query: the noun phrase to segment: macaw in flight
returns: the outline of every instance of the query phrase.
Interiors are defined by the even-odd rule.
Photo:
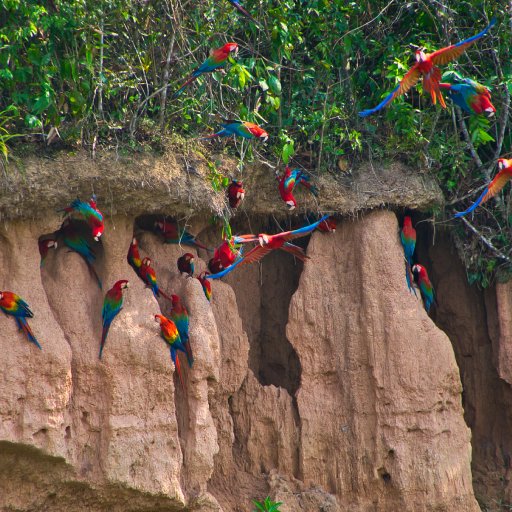
[[[406,263],[406,279],[409,291],[413,291],[416,296],[416,292],[411,282],[411,275],[413,263],[413,257],[415,249],[417,234],[412,224],[412,220],[410,216],[405,216],[402,229],[400,233],[400,237],[404,252]]]
[[[103,324],[101,342],[100,344],[99,357],[101,359],[106,340],[110,326],[113,320],[121,310],[123,305],[123,291],[128,288],[129,282],[126,280],[118,280],[106,294],[104,300],[102,311],[102,320]]]
[[[447,91],[448,95],[456,105],[468,113],[477,115],[485,113],[492,116],[497,111],[491,101],[491,97],[489,89],[483,85],[469,78],[463,78],[454,72],[448,72],[443,75],[443,79],[451,78],[458,83],[439,83],[440,88]]]
[[[297,184],[300,184],[309,190],[314,196],[318,196],[318,190],[310,181],[310,177],[298,169],[292,169],[287,165],[284,173],[281,177],[277,172],[276,177],[281,197],[288,207],[290,211],[295,209],[297,205],[293,192]]]
[[[201,138],[201,140],[211,139],[217,137],[239,136],[248,139],[253,139],[257,138],[266,142],[269,136],[266,131],[256,124],[248,121],[230,120],[222,120],[225,122],[221,123],[222,130],[211,135]]]
[[[421,294],[423,298],[426,311],[429,312],[431,306],[435,301],[434,289],[429,279],[427,271],[424,266],[419,264],[415,264],[412,268],[412,272],[416,281],[419,286]]]
[[[454,218],[460,218],[475,210],[477,207],[496,195],[506,184],[512,177],[512,159],[499,158],[498,161],[498,167],[499,171],[498,173],[491,182],[483,191],[480,196],[469,208],[462,212],[455,214]]]
[[[449,46],[436,51],[430,54],[426,54],[421,48],[416,51],[416,62],[406,74],[400,82],[386,98],[380,103],[376,107],[359,112],[359,116],[366,117],[380,110],[385,107],[397,97],[406,94],[423,76],[423,89],[430,94],[434,105],[438,100],[442,107],[446,109],[446,105],[440,89],[441,71],[437,66],[446,64],[460,57],[466,49],[483,36],[495,25],[496,21],[494,17],[486,28],[477,34],[469,38]]]
[[[317,221],[301,228],[291,231],[279,233],[275,235],[260,234],[256,237],[252,235],[233,236],[234,243],[241,243],[258,242],[259,245],[257,245],[241,258],[240,258],[219,273],[206,276],[209,279],[214,279],[222,277],[229,273],[237,266],[251,263],[259,261],[272,250],[279,249],[290,253],[304,262],[308,259],[303,249],[290,243],[290,240],[311,234],[318,226],[322,222],[330,216],[326,215]]]
[[[24,332],[30,342],[36,345],[39,349],[43,349],[35,337],[28,323],[27,318],[33,318],[33,314],[28,305],[23,299],[13,292],[7,291],[0,291],[0,308],[5,314],[13,316],[15,320],[19,330]]]
[[[209,73],[215,71],[215,70],[224,66],[232,54],[236,55],[238,51],[238,43],[230,42],[217,49],[211,49],[209,57],[196,69],[192,73],[182,86],[173,95],[173,99],[179,96],[183,92],[186,87],[204,73]]]

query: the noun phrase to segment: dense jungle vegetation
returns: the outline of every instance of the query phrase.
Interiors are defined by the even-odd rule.
[[[184,141],[218,130],[218,116],[257,122],[271,134],[267,145],[245,144],[232,140],[217,142],[240,157],[241,163],[262,157],[276,164],[291,159],[314,172],[343,173],[362,160],[401,159],[436,176],[447,200],[445,210],[433,212],[438,222],[469,205],[495,173],[496,158],[510,155],[512,142],[510,128],[512,0],[276,0],[247,0],[242,4],[259,22],[259,26],[239,14],[227,0],[4,0],[0,6],[0,150],[6,156],[10,148],[29,141],[50,142],[59,131],[60,144],[86,147],[94,152],[97,147],[131,147],[135,150],[156,149],[162,140]],[[442,68],[479,81],[490,88],[497,115],[490,118],[465,114],[447,99],[448,109],[434,106],[419,86],[378,114],[362,119],[356,112],[376,105],[402,78],[412,63],[415,49],[420,45],[431,51],[471,36],[483,29],[494,15],[499,23],[455,62]],[[469,280],[487,286],[496,275],[506,278],[512,268],[510,187],[498,199],[489,201],[465,221],[450,221],[465,255]],[[186,76],[208,56],[209,50],[230,41],[240,44],[240,53],[223,71],[201,77],[176,99],[171,98]]]

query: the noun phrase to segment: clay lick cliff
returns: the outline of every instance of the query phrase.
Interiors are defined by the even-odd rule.
[[[0,205],[3,219],[0,232],[0,289],[15,291],[27,301],[35,315],[29,322],[43,349],[29,343],[11,318],[0,314],[0,509],[7,511],[250,511],[252,499],[272,498],[283,502],[282,511],[450,511],[479,511],[474,489],[488,502],[507,495],[510,458],[509,382],[510,290],[506,285],[484,296],[470,288],[447,235],[433,246],[431,234],[424,228],[419,259],[430,269],[440,306],[429,318],[420,299],[408,292],[398,231],[404,209],[423,211],[439,200],[439,190],[421,174],[399,167],[362,169],[348,183],[325,176],[317,184],[332,191],[317,203],[306,197],[300,214],[313,208],[334,213],[339,221],[335,233],[314,232],[303,244],[310,259],[305,265],[279,250],[212,283],[213,298],[209,304],[198,280],[179,275],[175,260],[187,251],[196,255],[196,274],[205,268],[209,253],[186,246],[168,245],[144,227],[163,214],[176,218],[210,247],[218,243],[219,228],[210,224],[212,213],[221,209],[225,198],[213,193],[204,178],[205,164],[170,156],[119,161],[109,154],[92,161],[84,155],[26,160],[23,173],[13,171],[1,186]],[[195,360],[192,368],[182,365],[186,386],[182,389],[153,315],[169,313],[169,302],[154,297],[126,262],[126,252],[135,233],[143,256],[150,255],[162,289],[180,295],[190,314],[190,338]],[[37,240],[57,230],[63,218],[56,211],[78,196],[86,199],[94,190],[105,217],[105,232],[98,243],[96,268],[105,288],[101,292],[81,257],[62,246],[50,253],[41,269]],[[265,169],[255,167],[243,182],[253,201],[245,201],[231,222],[237,232],[275,232],[303,221],[288,215],[272,198],[276,183]],[[104,292],[120,279],[130,280],[122,311],[113,321],[101,362],[98,358]]]

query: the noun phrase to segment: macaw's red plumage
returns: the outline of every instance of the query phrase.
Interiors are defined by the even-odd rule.
[[[318,225],[317,230],[321,231],[322,232],[330,232],[334,233],[336,230],[337,225],[337,221],[335,217],[331,216],[325,220]]]
[[[410,216],[405,216],[402,229],[400,233],[401,242],[403,247],[406,263],[406,279],[409,290],[414,292],[416,294],[413,285],[412,287],[411,279],[410,275],[413,264],[413,258],[416,242],[416,231],[412,224],[412,220]]]
[[[447,91],[448,95],[454,103],[468,113],[477,115],[484,114],[493,115],[496,110],[494,106],[491,102],[491,96],[488,88],[469,78],[465,78],[459,83],[454,84],[448,83],[439,83],[440,89]]]
[[[138,276],[142,278],[140,274],[140,271],[142,263],[136,238],[134,237],[131,242],[127,256],[127,260],[129,264],[133,269]]]
[[[204,139],[210,139],[220,137],[239,136],[248,139],[261,139],[265,143],[269,136],[267,132],[255,123],[245,121],[231,120],[225,120],[221,123],[222,129],[214,134],[201,138]]]
[[[430,308],[432,304],[435,300],[434,290],[432,285],[429,279],[427,271],[424,266],[419,264],[412,265],[412,272],[415,279],[419,286],[421,294],[423,298],[426,311],[429,312]]]
[[[155,320],[160,324],[161,336],[168,345],[169,345],[170,349],[171,358],[174,364],[183,389],[185,389],[179,359],[177,356],[177,351],[181,351],[187,354],[187,353],[182,343],[177,327],[172,320],[169,319],[162,315],[155,315]]]
[[[101,341],[100,343],[99,358],[102,359],[102,354],[108,333],[111,324],[113,320],[121,310],[123,305],[123,291],[127,288],[129,284],[127,280],[118,280],[106,294],[104,300],[102,312],[102,322],[103,324]]]
[[[86,263],[90,273],[96,280],[100,289],[102,289],[102,283],[95,269],[94,263],[96,259],[96,255],[89,242],[89,234],[86,228],[84,229],[85,222],[69,218],[65,218],[61,228],[54,234],[61,237],[64,244],[72,251],[78,253]]]
[[[180,257],[177,261],[177,265],[179,272],[187,274],[191,277],[193,277],[194,271],[194,255],[190,253],[186,253]]]
[[[243,200],[245,196],[245,191],[242,182],[237,180],[233,180],[227,189],[227,195],[229,202],[230,207],[234,209],[238,208],[238,207]]]
[[[457,219],[475,210],[479,205],[484,203],[489,199],[495,196],[500,191],[501,191],[506,184],[512,177],[512,159],[499,158],[498,161],[498,167],[499,171],[498,173],[491,182],[483,191],[478,199],[465,211],[454,214]]]
[[[317,196],[318,192],[317,188],[311,184],[309,176],[298,169],[292,169],[288,166],[286,166],[284,174],[280,176],[276,173],[276,178],[278,182],[278,186],[281,197],[290,210],[296,209],[297,203],[293,193],[297,184],[300,184],[309,190],[313,195]]]
[[[211,273],[212,274],[216,274],[224,270],[224,266],[220,260],[221,259],[215,258],[211,258],[208,263],[208,268]]]
[[[147,257],[142,260],[140,271],[140,276],[143,281],[152,291],[156,299],[162,296],[171,302],[171,297],[162,291],[159,287],[157,281],[156,274],[155,270],[151,266],[151,259]]]
[[[197,278],[201,284],[202,287],[205,295],[208,301],[211,302],[212,294],[212,289],[210,281],[205,277],[210,274],[209,272],[205,271],[203,271]]]
[[[239,0],[228,0],[230,4],[234,6],[241,14],[250,19],[259,26],[259,23],[247,10],[243,8]]]
[[[50,248],[57,249],[58,244],[56,240],[52,238],[51,239],[47,239],[39,240],[38,243],[40,255],[41,256],[40,267],[42,267],[43,266],[47,256]]]
[[[224,240],[220,246],[216,248],[214,252],[214,256],[213,260],[220,261],[221,265],[225,268],[231,265],[236,259],[240,257],[240,252],[235,246],[232,240]]]
[[[209,249],[195,238],[196,237],[184,229],[180,229],[176,223],[168,220],[161,221],[156,221],[154,224],[155,231],[160,234],[163,238],[164,243],[172,244],[187,245],[203,249],[208,251]]]
[[[73,201],[70,205],[62,210],[67,214],[72,215],[76,215],[84,219],[91,229],[92,236],[95,241],[99,241],[99,239],[102,235],[104,231],[104,224],[103,215],[96,206],[96,198],[94,195],[89,202],[84,202],[77,199]]]
[[[211,49],[209,57],[196,69],[191,74],[180,88],[174,93],[173,98],[175,98],[181,94],[187,86],[203,74],[212,72],[224,66],[232,54],[236,56],[238,49],[238,43],[230,42],[219,48]]]
[[[446,109],[446,105],[440,89],[441,71],[437,66],[446,64],[460,57],[466,49],[476,41],[485,35],[496,22],[494,18],[487,27],[478,34],[453,45],[446,47],[429,54],[425,54],[423,50],[416,51],[416,62],[406,74],[401,81],[385,99],[378,105],[374,108],[359,112],[360,117],[366,117],[380,110],[389,104],[397,97],[407,93],[423,76],[423,89],[431,95],[432,101],[435,105],[438,100],[442,107]]]
[[[0,291],[0,308],[5,314],[13,316],[15,320],[19,330],[24,332],[28,339],[40,349],[43,349],[35,337],[28,323],[27,318],[33,318],[33,314],[28,305],[23,299],[13,292],[7,291]]]
[[[210,279],[214,279],[222,277],[233,270],[237,266],[251,263],[259,261],[273,250],[278,249],[288,252],[299,259],[304,262],[309,258],[302,248],[290,243],[291,240],[311,234],[318,226],[318,225],[329,217],[326,215],[316,222],[298,229],[291,231],[279,233],[275,235],[260,234],[256,237],[251,234],[233,237],[233,243],[246,243],[255,242],[259,243],[244,256],[238,259],[231,265],[215,275],[205,276]]]
[[[187,309],[182,303],[180,297],[176,295],[171,295],[172,303],[172,309],[170,314],[170,318],[175,324],[178,330],[182,344],[186,353],[189,366],[192,367],[194,360],[189,338],[189,317]]]

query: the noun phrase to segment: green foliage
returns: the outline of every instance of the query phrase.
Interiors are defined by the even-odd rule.
[[[256,508],[254,512],[279,512],[279,506],[283,503],[281,502],[275,502],[271,501],[270,497],[268,497],[262,502],[256,501],[252,501]]]

